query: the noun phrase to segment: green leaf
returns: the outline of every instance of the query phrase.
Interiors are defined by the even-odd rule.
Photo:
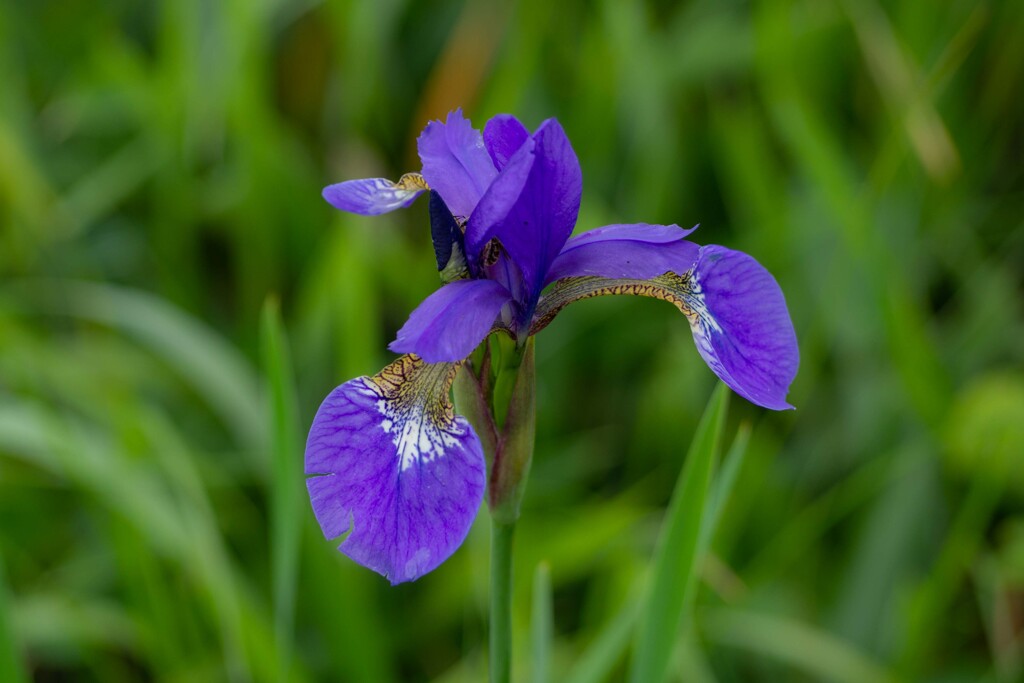
[[[262,412],[257,399],[257,378],[242,354],[207,326],[166,301],[144,292],[120,286],[65,280],[36,280],[16,282],[10,290],[23,293],[36,308],[106,325],[134,339],[162,359],[195,388],[241,443],[254,453],[259,453],[263,434]]]
[[[279,303],[271,297],[264,305],[261,323],[261,348],[263,369],[266,373],[269,423],[271,428],[272,465],[271,492],[271,540],[275,634],[279,649],[278,681],[288,681],[293,635],[297,579],[300,548],[299,508],[302,466],[302,450],[299,436],[297,403],[286,335],[280,316]]]
[[[654,558],[647,597],[638,623],[630,679],[634,683],[658,683],[664,679],[672,653],[679,639],[682,623],[692,604],[694,583],[697,571],[702,535],[702,520],[704,516],[715,455],[718,449],[728,398],[728,389],[720,383],[712,396],[698,426],[663,524]]]
[[[801,670],[817,680],[839,683],[895,683],[896,679],[880,665],[848,644],[821,630],[786,618],[764,615],[733,609],[715,609],[702,617],[702,627],[710,640],[766,655]]]
[[[740,470],[744,461],[751,432],[750,423],[744,423],[740,428],[728,452],[723,460],[723,466],[715,478],[714,490],[708,502],[706,514],[703,516],[702,527],[701,551],[706,550],[711,542],[725,506],[734,487]]]
[[[639,602],[633,599],[628,599],[623,608],[603,629],[577,661],[566,683],[598,683],[607,680],[622,655],[625,651],[638,616]]]

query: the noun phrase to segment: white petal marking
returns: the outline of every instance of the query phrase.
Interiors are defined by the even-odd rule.
[[[452,415],[448,392],[455,367],[451,363],[426,364],[418,359],[410,359],[384,381],[380,377],[364,378],[359,390],[369,397],[376,398],[375,405],[381,417],[380,428],[390,435],[395,446],[400,471],[404,471],[416,464],[425,464],[442,457],[467,434],[466,426]]]

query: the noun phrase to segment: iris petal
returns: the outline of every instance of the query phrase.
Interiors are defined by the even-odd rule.
[[[429,363],[453,361],[459,361],[467,357],[488,334],[503,305],[511,301],[511,294],[500,284],[492,280],[460,280],[443,286],[422,302],[399,331],[396,339],[388,348],[398,353],[415,353]]]
[[[799,353],[795,333],[781,290],[773,277],[750,255],[715,245],[700,247],[697,261],[685,272],[671,272],[651,278],[572,277],[559,280],[540,300],[529,333],[537,334],[566,306],[578,300],[605,295],[636,295],[669,301],[687,316],[699,352],[713,372],[735,391],[755,404],[775,410],[793,408],[784,400],[799,365]]]
[[[567,277],[592,276],[647,279],[669,272],[683,273],[696,261],[700,247],[683,239],[697,228],[685,230],[676,225],[626,224],[605,226],[588,231],[569,239],[547,273],[545,284]]]
[[[497,172],[485,147],[482,136],[462,114],[460,108],[448,114],[445,124],[438,121],[429,122],[418,139],[418,150],[423,166],[422,173],[432,189],[437,190],[448,207],[455,216],[466,218],[470,216],[478,201],[496,176]]]
[[[497,238],[519,268],[531,296],[536,297],[543,286],[547,271],[570,235],[577,219],[581,199],[582,177],[578,160],[564,131],[557,121],[549,119],[518,149],[481,199],[467,225],[466,238],[467,259],[478,258],[484,246],[493,238]]]
[[[785,399],[799,365],[799,353],[795,333],[782,292],[773,276],[748,254],[715,245],[704,246],[693,272],[693,304],[697,315],[689,319],[698,350],[713,371],[735,391],[756,404],[776,410],[792,409]]]
[[[491,118],[485,126],[483,136],[485,145],[495,166],[499,171],[505,167],[510,159],[526,141],[529,137],[529,132],[521,122],[514,116],[507,114],[502,114]]]
[[[325,200],[340,210],[363,215],[378,215],[409,206],[428,187],[422,176],[413,172],[403,176],[397,183],[383,178],[375,178],[346,181],[325,187],[322,193]]]
[[[412,356],[403,356],[373,377],[359,377],[336,388],[321,405],[309,433],[305,458],[307,485],[313,510],[326,538],[333,538],[352,530],[338,548],[349,557],[388,578],[394,584],[414,580],[438,566],[460,546],[469,531],[484,495],[486,467],[480,441],[465,419],[454,415],[448,394],[456,368],[455,364],[427,364]]]

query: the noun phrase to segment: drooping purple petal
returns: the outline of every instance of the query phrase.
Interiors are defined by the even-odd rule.
[[[396,183],[384,178],[377,178],[352,180],[326,186],[322,192],[324,199],[340,210],[363,215],[378,215],[409,206],[427,187],[421,175],[409,173],[405,175]]]
[[[461,280],[447,284],[433,293],[415,309],[388,348],[398,353],[415,353],[429,363],[459,361],[467,357],[488,334],[503,305],[511,301],[511,295],[502,285],[492,280]]]
[[[541,332],[567,305],[598,296],[625,295],[652,297],[672,304],[687,317],[699,352],[713,371],[736,392],[758,405],[777,410],[792,408],[785,399],[799,364],[799,352],[795,335],[782,292],[773,277],[751,257],[743,253],[712,245],[700,248],[697,259],[686,271],[671,271],[648,278],[618,278],[588,275],[558,279],[545,292],[533,314],[529,334]],[[672,243],[660,243],[662,249]]]
[[[499,171],[505,167],[510,159],[526,141],[529,137],[529,133],[525,126],[514,116],[507,114],[501,114],[490,119],[485,126],[483,136],[485,145],[495,166]]]
[[[467,534],[483,498],[487,471],[480,441],[466,420],[453,414],[448,394],[456,367],[451,364],[426,364],[413,357],[403,356],[373,377],[359,377],[338,387],[323,402],[313,422],[306,445],[305,469],[312,508],[326,538],[335,538],[352,530],[338,549],[357,562],[385,576],[394,584],[414,580],[437,567],[459,547]]]
[[[528,289],[536,296],[542,287],[548,269],[564,245],[575,224],[579,209],[582,185],[582,176],[578,160],[564,131],[557,121],[549,118],[514,154],[482,198],[469,220],[466,233],[467,258],[477,258],[490,239],[497,238],[518,266]]]
[[[469,120],[463,117],[460,108],[448,114],[446,122],[430,121],[418,139],[418,150],[423,166],[422,174],[432,189],[437,190],[453,215],[468,219],[479,200],[498,173],[485,147],[481,133],[473,128]]]
[[[697,259],[700,247],[684,238],[697,228],[685,230],[676,225],[626,224],[607,226],[591,230],[569,239],[547,273],[545,285],[562,278],[584,276],[647,279],[669,272],[685,273]]]
[[[775,410],[792,409],[785,399],[799,366],[799,352],[795,333],[782,292],[773,276],[750,255],[715,245],[703,246],[691,277],[692,297],[689,301],[695,315],[690,316],[691,327],[698,350],[711,369],[736,392],[756,404]]]

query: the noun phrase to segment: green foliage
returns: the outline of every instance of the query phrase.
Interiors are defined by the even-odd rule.
[[[273,458],[273,474],[270,480],[270,533],[275,631],[280,657],[278,681],[289,680],[288,662],[292,648],[296,585],[299,556],[302,473],[300,454],[303,445],[298,432],[297,406],[287,342],[276,300],[271,299],[265,304],[261,323],[262,361],[267,377],[268,410]]]
[[[692,603],[697,570],[702,558],[702,532],[705,522],[709,489],[724,422],[729,392],[725,385],[719,383],[698,426],[673,495],[651,564],[649,584],[636,635],[630,680],[636,683],[658,683],[664,679],[681,630],[683,620],[688,618]]]
[[[682,507],[699,506],[703,523],[684,534],[695,555],[674,590],[696,581],[682,629],[658,645],[669,681],[1017,681],[1024,673],[1020,596],[1024,590],[1021,500],[1024,226],[1019,103],[1024,74],[1024,4],[1010,0],[939,4],[923,1],[617,2],[439,3],[275,0],[0,3],[0,679],[103,681],[480,681],[486,676],[487,515],[452,560],[414,584],[395,588],[339,555],[318,533],[300,483],[302,439],[320,400],[338,383],[384,365],[387,343],[412,308],[437,285],[424,207],[373,219],[341,215],[319,199],[321,186],[344,178],[389,176],[416,169],[415,138],[425,121],[461,104],[478,124],[497,112],[513,111],[531,126],[557,115],[577,148],[586,179],[579,229],[620,222],[702,223],[694,239],[747,250],[774,273],[785,291],[801,344],[802,362],[788,413],[767,413],[734,397],[722,429],[725,444],[741,431],[698,503],[671,497],[692,440],[714,378],[698,358],[683,317],[659,302],[631,298],[591,300],[569,308],[537,339],[537,448],[516,534],[513,671],[577,683],[625,680],[651,613],[643,612],[658,541]],[[531,581],[539,564],[550,567],[550,594],[540,578],[531,607]]]

